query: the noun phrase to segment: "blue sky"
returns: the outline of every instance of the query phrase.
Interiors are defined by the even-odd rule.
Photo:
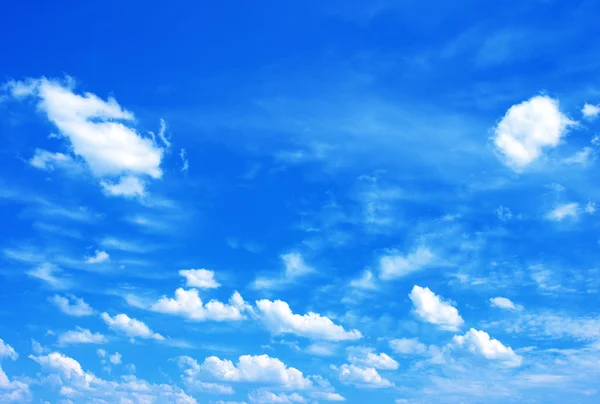
[[[600,272],[597,204],[600,200],[596,162],[600,140],[600,51],[595,35],[600,6],[596,1],[527,0],[498,2],[370,1],[203,3],[188,2],[9,2],[1,14],[0,117],[0,402],[69,403],[465,403],[597,403],[600,399]]]

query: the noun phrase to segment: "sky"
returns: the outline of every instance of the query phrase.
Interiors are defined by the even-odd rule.
[[[376,0],[169,2],[97,0],[50,2],[35,1],[7,2],[0,14],[0,139],[0,403],[169,403],[188,404],[321,403],[600,403],[600,294],[598,157],[600,144],[600,45],[596,34],[600,3],[593,0],[454,1]]]

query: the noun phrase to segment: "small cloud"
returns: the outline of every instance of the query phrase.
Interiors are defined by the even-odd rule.
[[[55,295],[47,299],[52,303],[56,305],[62,312],[68,315],[77,317],[88,316],[94,314],[94,310],[82,299],[72,295],[63,296]]]
[[[562,221],[567,218],[576,219],[578,215],[579,207],[578,203],[568,203],[559,206],[554,209],[546,215],[546,219],[558,222]]]
[[[100,183],[105,194],[111,196],[137,197],[141,197],[145,195],[145,184],[140,178],[132,176],[123,176],[119,178],[118,182],[106,181],[101,181]]]
[[[189,169],[189,161],[187,155],[186,149],[182,148],[179,155],[182,162],[181,172],[187,173]]]
[[[380,272],[379,277],[385,280],[389,280],[402,277],[425,268],[433,263],[435,259],[435,256],[429,248],[424,246],[419,246],[417,249],[405,256],[399,255],[387,255],[380,258]]]
[[[571,156],[562,160],[566,164],[577,165],[575,164],[583,165],[587,164],[595,158],[594,152],[591,147],[584,147],[582,150]]]
[[[272,289],[292,283],[298,279],[309,274],[316,272],[312,267],[306,264],[302,255],[297,252],[292,252],[290,253],[282,254],[280,257],[284,266],[283,272],[279,278],[273,277],[274,278],[266,277],[257,277],[252,284],[251,287],[256,290],[267,289]]]
[[[376,388],[386,388],[394,386],[389,380],[382,377],[375,368],[369,367],[361,367],[351,364],[344,364],[338,369],[338,376],[340,381],[346,384],[353,384],[361,387]]]
[[[424,354],[428,351],[428,347],[424,344],[420,342],[417,338],[401,338],[399,339],[394,339],[389,342],[390,346],[395,353],[405,355],[420,355]]]
[[[78,326],[75,330],[68,331],[63,333],[59,335],[58,340],[59,345],[85,344],[103,344],[108,342],[107,338],[103,335],[99,333],[92,333],[90,330],[82,328]]]
[[[373,290],[377,288],[375,281],[375,277],[370,270],[365,270],[362,274],[360,278],[356,279],[350,281],[350,285],[352,288],[363,289]]]
[[[35,268],[26,272],[28,276],[41,280],[45,282],[51,287],[55,289],[68,289],[71,285],[71,280],[57,276],[57,274],[62,273],[62,269],[53,264],[45,262],[41,264]]]
[[[583,107],[581,112],[586,119],[592,120],[596,118],[600,115],[600,106],[586,103]]]
[[[519,367],[522,363],[522,357],[515,353],[511,348],[504,345],[499,341],[490,337],[486,332],[477,330],[472,328],[462,336],[453,336],[452,346],[463,348],[471,353],[485,358],[491,361],[497,361],[508,367]]]
[[[409,296],[414,306],[414,313],[420,318],[429,323],[437,325],[444,330],[456,331],[465,323],[456,308],[443,300],[428,288],[423,288],[419,286],[415,285],[412,290]]]
[[[119,314],[113,317],[104,312],[100,317],[107,324],[109,328],[133,338],[138,337],[146,339],[153,339],[163,341],[165,338],[159,334],[155,333],[143,322],[133,318],[131,318],[125,314]]]
[[[590,202],[587,203],[584,209],[586,213],[591,214],[595,213],[596,211],[596,205],[595,203],[590,201]]]
[[[192,287],[196,287],[202,289],[212,289],[220,287],[220,285],[214,278],[215,273],[211,270],[203,269],[191,269],[187,270],[180,270],[179,273],[182,276],[186,278],[186,286]]]
[[[121,361],[122,357],[120,353],[116,352],[115,354],[109,356],[109,362],[113,364],[113,365],[117,365],[121,363]]]
[[[98,250],[96,250],[94,256],[86,257],[86,261],[85,262],[89,264],[97,264],[109,261],[111,259],[110,258],[109,254],[104,251]]]
[[[491,306],[503,309],[509,310],[518,311],[523,309],[523,306],[514,304],[512,301],[507,298],[503,297],[496,297],[488,299]]]
[[[502,206],[501,206],[496,210],[496,214],[499,220],[505,222],[511,219],[512,219],[513,215],[510,209],[506,207]]]

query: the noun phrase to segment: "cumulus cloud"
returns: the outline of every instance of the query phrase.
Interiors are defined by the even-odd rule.
[[[279,300],[272,301],[264,299],[256,302],[256,305],[259,311],[259,317],[271,333],[278,335],[287,333],[313,339],[334,341],[355,340],[362,338],[362,334],[357,329],[347,331],[341,326],[336,324],[329,318],[316,313],[310,312],[304,315],[294,314],[289,306],[286,302]]]
[[[558,101],[547,96],[535,96],[526,101],[512,106],[494,129],[493,141],[497,149],[503,156],[506,164],[516,170],[521,170],[539,158],[543,153],[544,149],[556,147],[566,134],[569,127],[576,124],[560,111]]]
[[[3,358],[8,358],[13,360],[17,360],[18,359],[18,355],[14,348],[8,344],[4,342],[4,340],[0,338],[0,360]]]
[[[186,279],[186,285],[189,287],[195,287],[201,289],[212,289],[217,288],[221,285],[214,279],[215,274],[214,271],[205,269],[191,269],[187,270],[180,270],[178,273]]]
[[[181,316],[194,321],[204,321],[208,320],[219,321],[232,321],[241,320],[245,318],[244,312],[250,309],[249,305],[244,301],[240,294],[236,291],[229,300],[228,304],[223,303],[214,299],[204,304],[199,295],[197,289],[192,289],[186,290],[182,288],[178,288],[175,292],[175,298],[169,298],[164,296],[151,306],[150,309],[157,312]]]
[[[110,260],[110,258],[109,254],[104,251],[96,250],[94,256],[92,256],[86,257],[86,263],[91,264],[96,264],[106,262]]]
[[[59,345],[79,344],[103,344],[108,342],[106,337],[99,333],[92,333],[90,330],[82,328],[78,326],[75,330],[71,330],[63,333],[59,335],[58,340]]]
[[[353,288],[360,289],[373,290],[377,288],[377,286],[375,282],[375,278],[371,270],[365,270],[359,278],[350,281],[350,286]]]
[[[253,289],[271,289],[283,286],[293,282],[299,278],[314,272],[316,271],[306,264],[302,255],[296,252],[290,252],[292,253],[282,254],[280,257],[284,266],[282,273],[279,277],[257,277],[251,285]]]
[[[420,355],[424,354],[428,351],[428,347],[424,344],[420,342],[417,338],[402,338],[390,340],[389,344],[392,349],[395,353],[406,355]]]
[[[114,354],[109,356],[109,362],[115,365],[121,364],[121,361],[122,357],[120,353],[116,352]]]
[[[159,179],[162,175],[160,166],[164,150],[153,139],[141,136],[133,127],[134,115],[120,106],[114,98],[104,100],[89,92],[81,94],[76,93],[73,80],[62,81],[42,79],[29,79],[24,82],[9,82],[6,87],[14,98],[30,97],[36,100],[38,108],[45,113],[49,121],[54,124],[63,139],[68,140],[70,150],[85,161],[94,176],[100,179],[106,194],[131,196],[143,194],[143,178]],[[41,168],[47,168],[49,163],[55,164],[60,161],[65,161],[69,158],[55,153],[37,150],[31,162]],[[170,144],[164,136],[165,121],[161,121],[161,140],[166,146]]]
[[[94,311],[84,300],[73,295],[62,296],[58,295],[55,295],[47,299],[55,305],[64,313],[71,316],[78,317],[93,315]]]
[[[104,312],[100,316],[110,328],[125,335],[133,338],[137,337],[147,339],[164,340],[165,338],[159,334],[153,332],[144,322],[129,317],[125,314],[119,314],[113,317],[111,317],[108,313]]]
[[[220,382],[236,382],[261,383],[296,389],[306,389],[312,385],[311,381],[303,376],[302,372],[295,368],[286,366],[281,360],[264,355],[243,355],[239,357],[237,363],[225,359],[223,360],[215,356],[211,356],[205,359],[203,363],[199,364],[192,358],[185,356],[178,358],[179,365],[184,371],[185,377],[192,380],[209,377]]]
[[[472,328],[462,336],[453,336],[453,345],[459,347],[463,348],[474,354],[481,356],[492,361],[497,361],[509,367],[519,367],[522,363],[522,358],[514,352],[511,348],[504,345],[499,341],[490,337],[486,332],[477,330]]]
[[[390,381],[382,377],[375,368],[361,367],[351,364],[343,364],[338,370],[338,376],[340,381],[344,383],[356,385],[361,387],[374,388],[381,388],[392,387],[393,385]]]
[[[348,357],[348,361],[353,364],[360,366],[384,370],[396,370],[399,366],[398,362],[385,353],[374,353],[372,348],[362,347],[347,347]]]
[[[457,309],[443,300],[428,288],[423,288],[419,286],[415,285],[412,290],[409,296],[414,306],[414,312],[422,319],[427,322],[437,325],[442,329],[446,330],[455,331],[459,329],[465,322],[459,314]]]
[[[522,310],[522,306],[520,305],[515,305],[510,299],[503,297],[493,297],[495,298],[490,298],[489,301],[491,306],[503,309],[516,311],[521,310]]]
[[[284,404],[297,403],[306,403],[305,399],[297,393],[286,394],[284,393],[276,394],[268,391],[262,390],[257,391],[249,393],[248,396],[250,402],[253,403],[261,404],[280,403]]]
[[[563,159],[563,163],[575,165],[575,164],[584,165],[595,159],[595,155],[594,150],[590,147],[584,147],[583,149],[571,156]]]
[[[579,211],[579,203],[568,203],[558,206],[546,215],[546,219],[553,221],[557,221],[558,222],[568,218],[575,219],[577,218]]]
[[[583,107],[581,111],[584,117],[591,120],[597,118],[600,113],[600,106],[586,103]]]
[[[345,401],[345,398],[339,394],[334,392],[314,392],[310,393],[310,395],[313,399],[319,400],[337,402]]]
[[[29,161],[30,165],[36,168],[48,171],[51,171],[57,168],[69,169],[70,170],[75,170],[79,167],[77,162],[73,158],[72,156],[58,152],[54,153],[41,149],[36,149],[33,155]]]
[[[382,279],[387,280],[403,277],[410,274],[418,271],[433,263],[435,257],[431,250],[424,246],[419,246],[416,250],[405,256],[399,255],[386,255],[380,258],[380,273],[379,277]]]

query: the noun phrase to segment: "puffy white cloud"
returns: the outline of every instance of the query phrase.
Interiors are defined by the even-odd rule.
[[[422,269],[434,262],[435,257],[432,251],[428,248],[424,246],[419,246],[416,250],[405,256],[399,255],[387,255],[380,258],[380,272],[379,276],[381,279],[388,280],[402,277]]]
[[[455,346],[463,348],[474,354],[481,356],[489,360],[501,362],[504,365],[512,367],[519,367],[522,363],[522,358],[514,352],[511,348],[504,345],[499,341],[490,337],[486,332],[477,330],[472,328],[462,336],[453,336],[453,343]]]
[[[214,299],[204,304],[201,299],[196,289],[186,290],[182,288],[178,288],[175,292],[175,298],[170,298],[163,296],[149,308],[154,311],[169,314],[178,315],[196,321],[204,321],[208,320],[219,321],[230,321],[241,320],[245,318],[244,312],[249,309],[249,307],[238,292],[235,292],[229,300],[228,305]]]
[[[32,345],[32,350],[35,354],[40,355],[49,352],[49,349],[37,341],[32,339],[31,341]]]
[[[377,388],[381,388],[392,387],[393,385],[390,381],[382,377],[375,368],[364,368],[351,364],[343,364],[338,370],[338,374],[339,380],[343,382],[343,383],[352,384],[362,387]]]
[[[566,164],[577,164],[584,165],[595,159],[595,154],[594,150],[590,147],[584,147],[583,149],[573,155],[562,160]]]
[[[371,367],[376,369],[389,370],[393,370],[398,369],[399,365],[397,361],[396,361],[388,355],[384,353],[377,354],[373,352],[373,349],[365,347],[347,347],[348,357],[348,361],[353,364],[365,367]]]
[[[301,277],[316,271],[314,269],[306,264],[302,255],[296,252],[290,252],[292,253],[282,254],[280,257],[284,266],[282,274],[278,277],[257,277],[251,285],[253,289],[271,289],[283,286],[291,283]]]
[[[207,357],[202,364],[198,364],[195,360],[189,357],[180,357],[178,362],[180,367],[184,370],[185,377],[188,381],[201,378],[210,377],[218,381],[225,382],[243,382],[262,383],[297,389],[305,389],[312,385],[311,381],[303,376],[302,372],[297,369],[291,367],[287,367],[283,362],[276,358],[272,358],[265,354],[261,355],[243,355],[239,357],[236,364],[229,360],[222,360],[215,356]]]
[[[506,164],[516,170],[520,170],[539,158],[545,148],[556,147],[567,131],[575,122],[571,120],[560,111],[558,101],[547,96],[535,96],[528,100],[512,106],[495,128],[493,140],[498,151],[504,156]]]
[[[181,171],[181,172],[186,173],[189,171],[189,160],[187,156],[187,152],[186,149],[182,148],[179,155],[182,162]]]
[[[591,120],[597,118],[600,113],[600,106],[586,103],[583,107],[582,109],[582,113],[584,117]]]
[[[47,263],[43,263],[25,273],[29,276],[41,280],[47,283],[51,288],[58,289],[67,289],[71,287],[72,283],[70,280],[64,277],[56,276],[64,271],[60,268],[53,264]]]
[[[77,317],[88,316],[94,314],[94,310],[81,298],[79,298],[73,295],[62,296],[58,295],[54,295],[47,300],[56,305],[62,312],[68,315]]]
[[[318,342],[310,345],[306,348],[306,352],[314,355],[321,356],[331,356],[335,355],[336,345],[329,343]]]
[[[103,358],[107,355],[107,351],[103,349],[98,349],[97,352],[98,356],[102,358]]]
[[[36,356],[30,355],[29,358],[40,364],[42,367],[53,371],[57,371],[60,375],[66,379],[71,379],[77,377],[84,377],[84,372],[79,362],[58,352],[52,352],[45,356]]]
[[[567,218],[571,218],[573,219],[577,218],[579,211],[579,207],[578,203],[569,203],[558,206],[547,214],[546,217],[548,220],[555,221],[561,221]]]
[[[263,390],[259,390],[261,391],[252,392],[248,394],[249,401],[252,403],[264,404],[275,403],[281,403],[285,404],[296,403],[306,403],[305,399],[297,393],[287,394],[283,393],[277,394]]]
[[[130,337],[138,337],[146,339],[164,340],[165,339],[162,335],[155,333],[145,324],[143,322],[129,317],[125,314],[119,314],[113,317],[104,312],[101,317],[109,327],[115,331],[120,332]]]
[[[121,361],[122,357],[120,353],[116,352],[114,354],[109,356],[109,362],[115,365],[121,364]]]
[[[31,401],[31,393],[28,384],[18,381],[11,381],[3,370],[0,365],[0,402],[4,403],[19,402],[27,402]]]
[[[421,355],[427,352],[428,350],[427,346],[419,341],[417,338],[402,338],[398,339],[394,339],[389,341],[389,345],[395,353],[407,355]]]
[[[354,288],[361,289],[366,289],[373,290],[377,288],[377,286],[375,282],[375,278],[371,270],[365,270],[362,274],[360,278],[356,279],[350,281],[350,286]]]
[[[179,273],[182,276],[186,278],[186,285],[190,287],[194,287],[202,289],[212,289],[217,288],[221,285],[214,279],[215,274],[214,271],[205,269],[191,269],[187,270],[180,270]]]
[[[503,297],[493,297],[495,298],[490,298],[489,301],[491,306],[508,310],[512,310],[516,311],[518,310],[522,310],[523,307],[519,305],[515,305],[510,299]]]
[[[339,394],[334,392],[313,392],[309,394],[313,398],[317,400],[329,401],[338,402],[345,401],[345,398]]]
[[[13,360],[17,360],[18,359],[18,355],[14,348],[8,344],[4,342],[4,340],[0,338],[0,360],[3,358],[9,358]]]
[[[69,155],[58,152],[54,153],[41,149],[36,149],[33,157],[29,160],[29,164],[34,167],[40,169],[50,171],[56,168],[62,168],[72,170],[79,168],[77,162]]]
[[[136,197],[140,197],[145,195],[145,185],[144,181],[137,177],[133,176],[122,176],[116,181],[101,181],[100,184],[105,194],[109,196],[122,196],[127,198]]]
[[[439,326],[441,329],[455,331],[459,329],[465,322],[459,314],[457,309],[448,303],[445,302],[428,288],[423,288],[419,286],[415,285],[412,290],[409,296],[414,306],[414,311],[419,317],[425,321]]]
[[[107,338],[103,335],[99,333],[92,333],[90,330],[79,327],[76,327],[76,329],[65,332],[59,335],[58,339],[58,343],[62,345],[75,344],[103,344],[107,342]]]
[[[94,176],[105,180],[103,185],[107,193],[115,195],[131,195],[143,193],[137,186],[141,186],[143,191],[142,177],[160,178],[162,174],[160,166],[164,150],[152,139],[143,137],[130,125],[134,120],[134,115],[120,106],[114,98],[102,99],[91,93],[77,94],[74,90],[74,83],[71,79],[64,82],[42,78],[30,79],[25,82],[9,82],[7,87],[15,98],[32,97],[38,101],[38,107],[56,127],[63,138],[68,140],[70,148],[74,154],[84,159]],[[65,159],[55,154],[45,155],[45,161],[37,151],[32,161],[45,167],[47,162]],[[122,177],[120,183],[111,186],[107,180]],[[161,139],[166,145],[164,134],[164,129],[161,129]]]
[[[110,260],[110,258],[109,254],[104,251],[98,250],[96,250],[94,256],[92,256],[86,257],[86,263],[91,264],[96,264],[106,262]]]
[[[341,326],[336,324],[330,319],[317,313],[310,312],[304,315],[294,314],[289,306],[286,302],[279,300],[272,301],[264,299],[256,302],[256,305],[259,311],[259,317],[272,334],[283,334],[288,333],[313,339],[328,340],[332,341],[355,340],[362,338],[362,334],[357,329],[347,331]]]

